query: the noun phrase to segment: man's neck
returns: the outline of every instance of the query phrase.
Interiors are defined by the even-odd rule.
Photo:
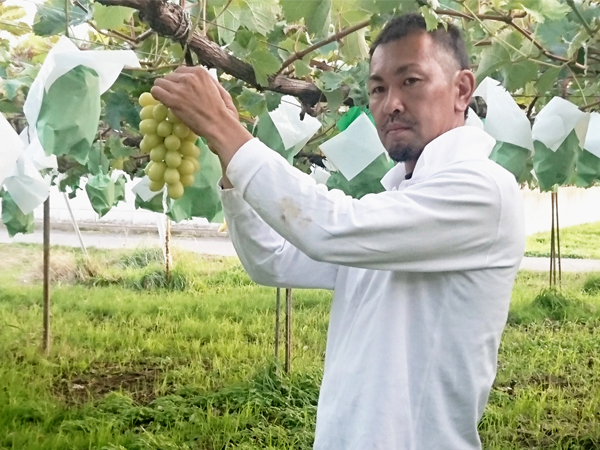
[[[405,161],[404,165],[405,167],[405,173],[408,174],[412,174],[414,171],[418,158],[414,160]]]

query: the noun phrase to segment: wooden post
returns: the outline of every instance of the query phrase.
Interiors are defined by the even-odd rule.
[[[170,282],[171,278],[172,260],[170,248],[171,228],[171,222],[168,216],[166,216],[165,239],[165,268],[166,282]]]
[[[290,374],[291,370],[291,364],[292,342],[292,289],[286,289],[286,330],[285,328],[286,336],[285,365],[285,372]]]
[[[550,260],[549,285],[552,288],[555,284],[554,277],[555,279],[555,264],[556,260],[555,255],[555,213],[554,192],[551,195],[551,237]]]
[[[551,231],[550,265],[549,287],[562,286],[562,267],[561,260],[560,237],[559,212],[558,205],[558,191],[551,192],[551,202],[552,207],[551,210],[552,214]]]
[[[561,258],[560,235],[559,215],[558,198],[558,191],[552,194],[554,195],[556,222],[556,238],[557,242],[556,245],[556,249],[558,264],[558,276],[559,288],[562,288],[562,275]]]
[[[46,355],[49,355],[51,346],[50,335],[50,306],[49,283],[49,268],[50,246],[50,198],[48,197],[44,203],[43,226],[43,348]]]
[[[281,288],[277,288],[276,295],[276,310],[275,333],[275,358],[278,359],[279,352],[280,332],[280,315],[281,293]]]

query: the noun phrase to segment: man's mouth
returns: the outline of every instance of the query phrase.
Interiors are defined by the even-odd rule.
[[[411,126],[410,126],[403,124],[390,124],[384,128],[384,131],[386,136],[388,135],[395,136],[403,134],[411,129]]]

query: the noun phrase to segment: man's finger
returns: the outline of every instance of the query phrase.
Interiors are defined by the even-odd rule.
[[[175,94],[168,88],[170,84],[160,83],[156,83],[151,89],[151,93],[154,98],[167,106],[173,105],[175,101]]]
[[[190,74],[188,73],[197,74],[202,76],[206,75],[210,75],[209,73],[204,67],[200,66],[181,66],[176,69],[174,73]]]
[[[177,72],[172,72],[172,73],[165,75],[162,79],[164,79],[173,82],[181,82],[185,80],[190,78],[190,74],[189,73]],[[160,80],[160,79],[157,79],[157,81]]]
[[[213,83],[217,88],[222,99],[229,109],[236,109],[231,96],[229,92],[219,83],[219,81],[211,77],[211,79]]]

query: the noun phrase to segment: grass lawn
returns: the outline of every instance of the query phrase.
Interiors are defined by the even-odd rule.
[[[311,449],[314,431],[316,406],[321,377],[331,293],[324,291],[294,290],[294,338],[292,375],[285,375],[273,355],[275,290],[254,285],[234,259],[200,257],[182,252],[176,253],[176,263],[171,283],[165,283],[158,250],[139,250],[126,252],[92,251],[90,263],[84,263],[75,250],[53,248],[53,345],[50,357],[41,356],[41,247],[32,245],[0,245],[1,272],[0,277],[0,449],[205,450],[242,449]],[[536,449],[592,450],[600,448],[600,274],[563,274],[563,295],[541,291],[546,286],[547,274],[523,272],[518,277],[509,318],[500,353],[498,375],[480,430],[485,450]]]
[[[562,257],[569,258],[600,259],[600,222],[569,227],[560,230],[561,253]],[[541,257],[550,257],[551,237],[550,232],[543,232],[527,237],[526,256]]]

